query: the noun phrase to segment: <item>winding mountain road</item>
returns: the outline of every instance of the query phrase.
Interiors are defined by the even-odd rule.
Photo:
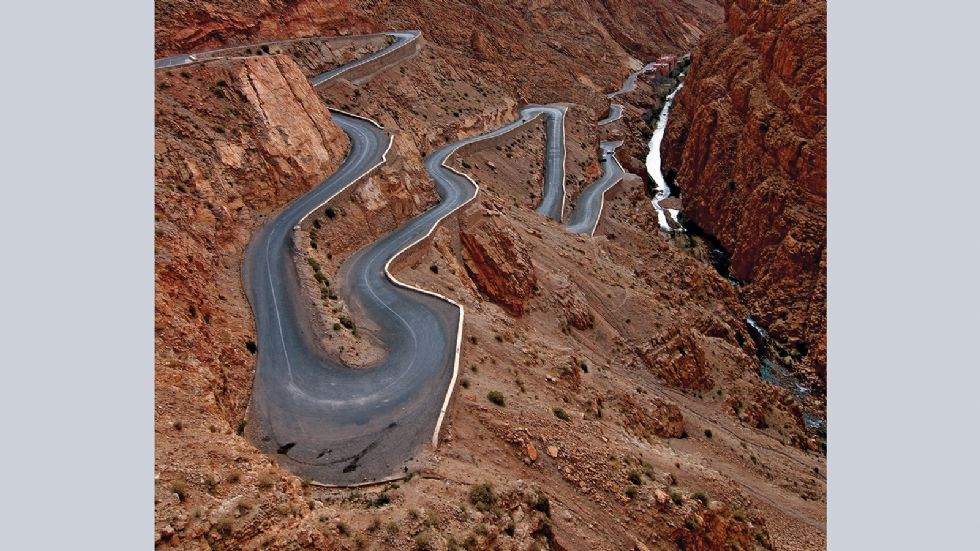
[[[544,180],[544,188],[542,194],[542,202],[535,211],[560,223],[563,216],[565,197],[565,170],[564,166],[566,154],[564,130],[564,118],[568,107],[561,105],[531,105],[522,109],[522,115],[526,116],[543,115],[545,119],[546,142]]]
[[[521,118],[496,130],[442,147],[431,154],[424,163],[440,195],[440,203],[350,257],[339,269],[340,292],[357,320],[370,320],[388,355],[379,365],[355,370],[322,353],[316,343],[311,321],[305,317],[290,237],[293,226],[381,161],[388,139],[383,130],[369,122],[335,112],[334,119],[352,138],[351,150],[343,167],[315,189],[292,203],[256,234],[246,256],[245,279],[256,318],[260,346],[247,434],[266,453],[280,452],[280,462],[303,476],[333,484],[348,485],[392,476],[431,437],[434,445],[457,371],[463,312],[459,304],[398,282],[388,271],[388,266],[400,253],[427,237],[441,220],[474,198],[479,188],[471,179],[446,166],[446,160],[462,146],[512,131],[542,115],[557,118],[562,109],[549,106],[524,107]],[[555,204],[554,190],[564,191],[553,172],[543,204]],[[555,147],[552,154],[563,153],[563,148]]]
[[[510,132],[543,116],[547,138],[542,201],[536,211],[561,223],[564,208],[565,172],[564,105],[533,105],[522,108],[520,119],[489,132],[450,144],[433,152],[424,162],[440,196],[440,203],[347,258],[339,270],[337,287],[355,318],[371,326],[387,352],[383,361],[370,367],[354,369],[329,356],[320,348],[297,272],[293,232],[305,218],[383,163],[393,137],[373,121],[332,109],[333,121],[350,137],[350,151],[339,169],[310,191],[288,204],[255,233],[246,251],[242,270],[245,287],[256,321],[258,356],[245,434],[263,453],[278,454],[279,462],[307,479],[334,485],[354,485],[398,476],[427,440],[435,445],[457,375],[464,309],[450,299],[400,282],[388,270],[393,259],[428,236],[440,221],[474,198],[480,187],[467,176],[447,166],[449,157],[463,146]],[[573,227],[593,231],[602,207],[602,193],[622,177],[622,169],[611,154],[617,144],[604,143],[607,168],[602,178],[583,192]],[[360,65],[383,58],[421,36],[418,31],[387,33],[395,39],[389,46],[355,62],[313,77],[310,82],[316,87]],[[157,59],[155,66],[162,69],[216,58],[218,50]]]
[[[605,118],[598,121],[597,124],[601,126],[609,124],[617,120],[622,117],[624,106],[620,104],[614,103],[610,105],[609,114]]]
[[[600,144],[603,154],[603,173],[600,178],[581,191],[578,196],[565,228],[568,232],[592,236],[597,226],[604,204],[604,193],[624,178],[625,172],[615,155],[615,150],[622,145],[623,141],[605,141]]]

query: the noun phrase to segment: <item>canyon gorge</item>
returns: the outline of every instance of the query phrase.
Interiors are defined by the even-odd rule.
[[[818,549],[826,547],[826,12],[824,4],[792,0],[566,0],[381,0],[274,0],[267,2],[157,0],[156,58],[155,83],[155,546],[160,549]],[[316,358],[368,378],[390,362],[423,363],[435,373],[406,398],[406,413],[370,430],[383,436],[351,452],[310,447],[330,420],[268,407],[271,400],[331,400],[330,380],[315,368],[293,380],[302,388],[265,393],[263,374],[293,369],[284,301],[295,303],[295,338]],[[257,242],[282,223],[280,272],[252,270]],[[668,224],[651,201],[657,181],[645,164],[658,119],[661,123],[660,165],[668,189],[656,203],[672,214]],[[430,324],[384,294],[388,290],[439,313]],[[567,227],[575,209],[595,211],[584,232]],[[265,302],[254,289],[268,272],[273,298]],[[616,178],[597,194],[589,187],[608,173]],[[422,356],[430,338],[445,356]],[[382,246],[413,227],[401,244]],[[282,427],[304,427],[286,438]],[[669,59],[663,71],[649,63]]]

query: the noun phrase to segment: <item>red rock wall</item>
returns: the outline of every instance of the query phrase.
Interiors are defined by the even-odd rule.
[[[802,353],[801,366],[825,379],[826,338],[826,3],[801,0],[726,0],[726,23],[713,31],[693,53],[692,67],[685,87],[678,95],[662,146],[664,170],[676,169],[686,214],[708,233],[716,236],[732,255],[731,275],[746,282],[745,295],[759,320],[782,345]]]
[[[355,11],[348,0],[157,0],[155,4],[156,40],[156,57],[264,40],[276,40],[312,36],[328,36],[342,34],[359,34],[374,31],[374,25]]]

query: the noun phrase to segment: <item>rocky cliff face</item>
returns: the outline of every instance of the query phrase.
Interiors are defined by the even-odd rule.
[[[662,149],[665,171],[676,170],[686,215],[705,231],[716,237],[731,254],[731,274],[745,283],[744,292],[756,318],[803,369],[826,380],[826,8],[824,2],[759,0],[727,0],[725,24],[711,33],[694,52],[691,73],[672,110]]]
[[[482,292],[513,315],[521,315],[525,310],[527,301],[533,294],[536,283],[536,279],[529,252],[516,233],[512,230],[501,228],[493,222],[494,218],[487,218],[480,226],[461,232],[460,237],[465,249],[464,260],[467,272]]]
[[[160,0],[155,3],[155,44],[158,57],[179,53],[185,53],[243,43],[321,35],[333,35],[371,32],[374,26],[352,9],[353,2],[345,0],[207,0]]]

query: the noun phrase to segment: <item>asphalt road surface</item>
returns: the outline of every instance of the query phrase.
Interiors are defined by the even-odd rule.
[[[615,150],[623,143],[619,141],[605,141],[600,144],[603,154],[603,173],[600,178],[581,191],[577,198],[573,209],[566,225],[566,230],[572,233],[592,235],[596,227],[603,208],[605,192],[619,182],[624,176],[625,172],[615,156]]]
[[[624,106],[620,104],[611,104],[610,107],[609,113],[607,117],[597,122],[599,126],[605,125],[613,122],[621,118]]]
[[[324,483],[346,485],[382,479],[398,474],[432,436],[448,389],[453,382],[460,311],[456,305],[431,295],[397,285],[389,279],[384,269],[391,258],[427,235],[440,220],[476,196],[477,188],[469,179],[442,166],[442,162],[462,145],[501,134],[532,120],[538,113],[553,113],[550,107],[531,107],[523,110],[521,119],[489,133],[443,147],[426,158],[426,167],[436,184],[441,203],[352,255],[340,268],[336,284],[358,325],[369,326],[388,351],[384,360],[375,366],[355,370],[322,353],[315,341],[313,325],[306,312],[293,260],[292,229],[306,214],[342,190],[381,159],[388,142],[386,133],[370,122],[336,113],[334,119],[352,138],[351,152],[342,167],[316,188],[289,205],[255,235],[245,257],[245,283],[257,321],[259,355],[246,434],[264,452],[278,455],[280,463],[302,476]],[[343,223],[342,218],[327,223]]]
[[[356,61],[336,68],[316,76],[311,79],[311,83],[314,87],[318,86],[336,76],[356,67],[385,56],[413,41],[421,36],[421,31],[402,31],[398,32],[390,32],[385,34],[394,38],[394,42],[385,48],[362,58]]]
[[[323,354],[316,342],[293,260],[292,228],[309,212],[347,186],[380,161],[388,143],[388,135],[370,122],[334,113],[334,120],[351,138],[352,145],[346,162],[324,182],[286,207],[257,233],[247,251],[243,268],[247,292],[255,315],[259,350],[246,434],[265,453],[279,453],[280,462],[302,476],[325,483],[349,484],[393,474],[421,443],[429,439],[452,373],[459,310],[455,306],[430,296],[396,287],[385,277],[384,262],[402,246],[408,232],[395,232],[349,259],[344,268],[351,273],[350,288],[340,291],[356,310],[368,313],[390,353],[384,364],[368,369],[352,369]]]
[[[564,121],[566,107],[559,105],[532,105],[522,109],[522,115],[529,116],[541,115],[545,116],[546,146],[544,181],[544,188],[542,192],[542,202],[535,211],[560,223],[563,215],[565,194],[565,173],[564,164],[565,160]]]
[[[311,85],[317,86],[346,71],[358,66],[389,54],[421,36],[421,31],[400,31],[396,32],[378,33],[393,37],[393,43],[383,49],[350,63],[343,65],[321,74],[317,75],[311,79]],[[180,54],[155,60],[155,69],[173,67],[195,62],[222,58],[222,52],[240,52],[245,46],[232,47],[201,51],[191,54]],[[259,43],[248,45],[252,48],[263,45],[275,45],[314,39],[316,37]],[[338,37],[325,37],[326,40]],[[364,37],[373,35],[360,35]]]

